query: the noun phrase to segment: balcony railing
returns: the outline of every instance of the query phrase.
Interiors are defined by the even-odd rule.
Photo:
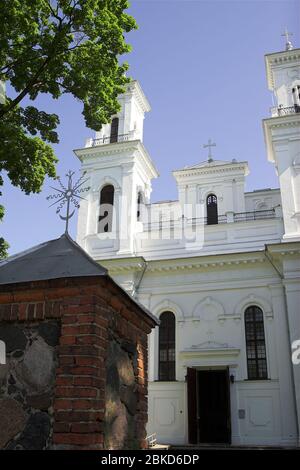
[[[208,219],[207,217],[199,218],[195,218],[191,219],[192,223],[194,223],[206,225],[215,225],[227,223],[227,216],[225,215],[218,215],[217,220],[219,221],[216,223],[211,223],[213,222],[208,223]]]
[[[300,113],[300,106],[298,105],[293,105],[295,106],[285,107],[275,107],[271,108],[271,111],[272,117],[276,117],[283,116]]]
[[[256,220],[267,219],[272,219],[276,217],[276,214],[274,209],[269,209],[271,210],[265,210],[249,212],[237,213],[234,214],[234,220],[235,222],[246,221]]]
[[[224,224],[232,222],[240,222],[260,220],[273,219],[277,217],[275,209],[271,209],[269,210],[265,210],[248,212],[238,213],[234,213],[232,218],[227,217],[227,215],[218,215],[218,223],[214,224],[208,224],[207,217],[199,218],[183,219],[185,218],[174,220],[174,219],[144,223],[143,225],[145,231],[160,231],[168,229],[173,229],[183,227],[184,225],[192,227],[203,225],[207,225],[213,227]]]
[[[92,145],[90,146],[96,146],[108,144],[113,143],[125,142],[131,140],[132,138],[132,134],[127,133],[129,134],[120,134],[116,136],[105,136],[100,138],[94,139],[92,139]]]

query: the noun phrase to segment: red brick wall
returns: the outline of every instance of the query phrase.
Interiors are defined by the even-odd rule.
[[[71,448],[100,449],[104,448],[104,429],[106,374],[106,357],[108,345],[108,331],[114,331],[116,335],[137,345],[137,367],[135,372],[138,401],[135,418],[138,442],[140,447],[145,447],[145,426],[147,419],[147,336],[153,326],[152,322],[111,280],[104,278],[77,278],[71,279],[53,280],[1,287],[0,292],[0,322],[41,322],[51,319],[55,319],[61,322],[61,335],[58,348],[58,365],[55,378],[54,416],[52,441],[54,448]]]

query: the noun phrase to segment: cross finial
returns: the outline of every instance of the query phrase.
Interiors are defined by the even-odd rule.
[[[76,198],[84,200],[85,199],[78,194],[89,190],[91,187],[82,188],[82,185],[87,182],[89,178],[83,179],[86,172],[85,171],[75,184],[72,179],[75,173],[75,172],[69,170],[65,176],[67,177],[67,186],[63,185],[59,176],[56,178],[60,185],[61,189],[56,188],[51,186],[57,193],[46,198],[47,200],[56,199],[54,203],[49,206],[58,205],[56,212],[62,220],[66,221],[65,233],[68,233],[68,229],[69,219],[75,214],[75,209],[70,213],[70,203],[72,202],[76,209],[80,207],[78,200]],[[66,215],[64,216],[60,215],[60,212],[66,202],[67,202]]]
[[[211,148],[216,146],[216,145],[214,142],[213,144],[210,138],[208,141],[208,144],[204,144],[203,147],[205,148],[209,148],[208,155],[208,162],[212,162],[213,160],[212,154],[211,152]]]
[[[289,32],[288,31],[286,26],[284,33],[280,35],[283,36],[286,38],[286,51],[293,49],[293,46],[290,40],[290,36],[293,36],[293,33]]]

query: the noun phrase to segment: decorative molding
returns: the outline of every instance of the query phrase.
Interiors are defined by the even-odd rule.
[[[119,156],[121,153],[123,157],[133,159],[135,156],[135,152],[138,152],[137,159],[141,161],[141,162],[147,170],[150,178],[155,178],[159,176],[159,174],[142,142],[138,140],[119,142],[111,144],[111,143],[98,146],[82,148],[73,150],[75,154],[86,167],[87,163],[86,160],[104,157]],[[112,167],[112,160],[107,161],[108,165],[107,168]],[[121,167],[125,162],[115,162]],[[105,157],[102,161],[102,163],[106,163]],[[131,153],[128,155],[124,155],[124,152]],[[99,161],[97,161],[98,165]]]
[[[272,68],[284,65],[289,65],[294,62],[297,67],[300,57],[300,49],[291,49],[293,50],[279,52],[265,55],[265,61],[267,73],[267,79],[270,90],[274,89],[274,79],[272,71]]]
[[[144,113],[150,111],[151,109],[150,105],[138,81],[137,80],[133,80],[132,82],[128,84],[127,91],[127,93],[129,93],[133,94],[141,108]]]
[[[218,318],[218,322],[222,325],[228,320],[233,320],[237,325],[241,320],[241,315],[239,314],[225,314],[223,315],[219,315]]]
[[[193,319],[199,319],[201,322],[201,317],[205,312],[205,307],[212,307],[215,311],[215,313],[217,317],[221,316],[225,314],[225,311],[223,305],[219,302],[215,300],[208,296],[208,297],[197,303],[193,310],[193,311],[192,315]]]
[[[246,297],[241,300],[236,306],[234,311],[234,315],[237,316],[243,317],[244,313],[247,308],[248,307],[252,305],[256,305],[261,308],[265,317],[269,319],[274,317],[273,316],[273,311],[271,306],[269,302],[265,299],[252,293]]]
[[[221,343],[214,341],[207,341],[196,345],[192,345],[191,347],[179,352],[180,357],[193,357],[214,356],[238,356],[240,352],[240,348],[235,347],[230,345],[226,343]]]
[[[121,193],[121,187],[115,178],[114,178],[110,176],[105,176],[101,181],[99,187],[98,185],[98,189],[94,188],[93,191],[101,191],[103,187],[109,184],[111,184],[114,188],[115,192],[117,192]]]
[[[187,263],[183,264],[183,263],[174,264],[170,265],[171,264],[149,265],[148,268],[148,272],[173,272],[185,270],[200,269],[225,267],[227,266],[242,265],[258,263],[264,263],[267,261],[263,258],[250,258],[246,259],[242,259],[227,261],[209,261],[207,260],[202,262],[198,260],[194,262],[190,259]]]
[[[177,180],[181,180],[186,178],[187,176],[202,175],[208,175],[210,174],[215,175],[216,173],[221,174],[233,172],[237,172],[237,170],[243,171],[246,176],[248,173],[246,163],[241,162],[240,164],[229,164],[222,166],[220,165],[212,167],[205,167],[190,169],[185,169],[173,171],[173,175],[175,176]]]
[[[264,119],[263,118],[263,123],[267,124],[270,130],[284,128],[298,127],[300,123],[300,114],[293,114],[289,115],[281,116],[276,116]]]
[[[151,308],[151,310],[155,316],[159,317],[159,315],[165,311],[171,311],[175,315],[177,322],[179,321],[183,322],[184,320],[184,315],[180,307],[175,303],[168,299],[166,299],[161,302],[155,306]]]

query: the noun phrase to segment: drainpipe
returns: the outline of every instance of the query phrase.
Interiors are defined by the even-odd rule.
[[[285,287],[283,283],[284,278],[283,274],[275,264],[270,253],[269,253],[267,244],[265,244],[264,253],[264,254],[266,258],[272,266],[280,278],[282,282],[283,288],[284,297],[284,301],[286,313],[286,317],[288,333],[288,339],[290,346],[291,347],[290,324],[289,325],[288,307]],[[293,391],[293,395],[295,407],[296,423],[297,434],[298,434],[297,438],[299,441],[300,433],[299,435],[298,414],[296,396],[295,388],[296,384],[294,372],[294,367],[293,364],[291,367],[292,369]]]
[[[147,269],[148,265],[147,261],[143,258],[143,268],[140,276],[138,281],[136,283],[133,290],[132,295],[135,299],[138,292],[138,290],[140,286],[145,273]]]

